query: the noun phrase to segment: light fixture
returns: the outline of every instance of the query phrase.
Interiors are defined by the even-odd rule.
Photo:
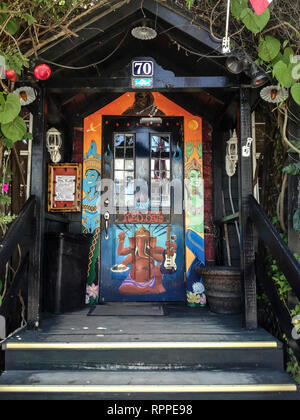
[[[34,72],[35,77],[39,80],[46,80],[50,77],[51,73],[51,68],[46,64],[40,64],[35,67]]]
[[[13,93],[19,96],[21,106],[25,106],[31,104],[36,99],[36,95],[35,91],[32,87],[28,86],[24,86],[14,90],[14,92]]]
[[[233,56],[231,56],[227,58],[225,64],[229,72],[233,73],[234,74],[238,74],[245,70],[249,68],[249,61],[245,59],[238,59],[240,58]]]
[[[262,99],[268,102],[273,103],[280,103],[285,101],[288,97],[288,91],[284,88],[278,88],[277,86],[271,85],[272,86],[267,86],[260,91],[260,95]]]
[[[236,171],[236,167],[238,160],[238,139],[236,134],[236,130],[234,130],[233,133],[232,137],[227,141],[226,153],[225,162],[225,167],[227,175],[230,177],[234,175]]]
[[[141,22],[141,26],[135,26],[132,30],[131,32],[132,36],[140,40],[151,40],[156,38],[157,37],[157,33],[156,29],[155,29],[150,26],[150,22],[144,20]]]
[[[150,124],[148,125],[157,124],[162,124],[162,118],[158,117],[144,117],[140,119],[140,123],[141,125],[145,125]]]
[[[50,155],[51,159],[53,163],[59,163],[61,159],[61,155],[59,151],[62,145],[62,136],[60,132],[56,129],[52,127],[47,131],[46,140],[46,146]]]
[[[254,87],[259,87],[267,83],[269,79],[268,78],[265,74],[258,69],[253,63],[250,70],[251,84],[251,86]]]
[[[11,81],[14,82],[16,82],[18,78],[18,77],[15,71],[10,69],[9,67],[9,69],[5,71],[6,78]]]

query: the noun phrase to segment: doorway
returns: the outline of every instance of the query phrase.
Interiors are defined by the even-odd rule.
[[[183,207],[183,117],[165,117],[158,119],[155,123],[143,122],[140,117],[102,116],[102,192],[100,267],[100,302],[119,301],[184,301],[186,297],[184,278],[185,268],[184,220]]]

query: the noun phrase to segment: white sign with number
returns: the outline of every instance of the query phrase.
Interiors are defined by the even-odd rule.
[[[145,60],[142,60],[138,61],[133,61],[132,66],[132,75],[138,77],[144,76],[151,77],[153,76],[154,69],[153,62],[151,61]]]

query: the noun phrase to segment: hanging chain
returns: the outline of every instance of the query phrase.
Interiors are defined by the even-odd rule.
[[[227,54],[231,52],[230,47],[230,39],[228,35],[229,31],[229,27],[230,11],[230,0],[227,0],[227,9],[226,22],[225,37],[223,38],[222,45],[222,52],[223,54]]]

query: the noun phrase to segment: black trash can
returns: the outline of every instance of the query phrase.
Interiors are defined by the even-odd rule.
[[[82,308],[85,304],[86,284],[87,279],[88,261],[89,251],[92,235],[61,233],[47,233],[45,236],[45,271],[44,306],[46,311],[52,313],[57,314]]]

